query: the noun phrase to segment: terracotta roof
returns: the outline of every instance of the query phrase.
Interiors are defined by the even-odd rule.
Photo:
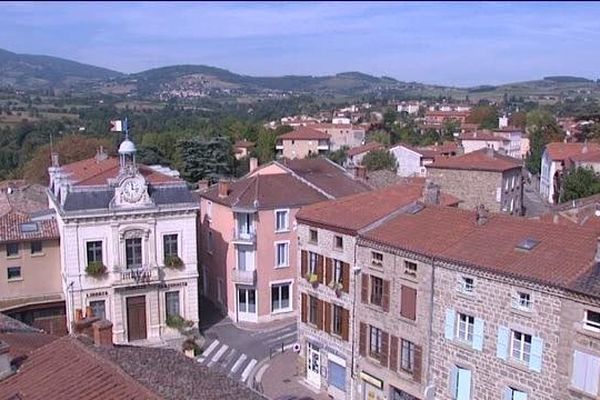
[[[59,234],[57,225],[55,219],[45,219],[37,221],[32,221],[29,215],[14,211],[10,211],[0,217],[0,242],[8,242],[25,241],[38,240],[59,239]],[[31,224],[32,231],[24,230],[22,224]]]
[[[67,173],[77,186],[100,185],[106,185],[108,179],[117,177],[119,172],[119,159],[110,157],[100,160],[94,158],[83,160],[62,166],[62,170]],[[154,184],[177,182],[183,182],[180,178],[172,177],[153,170],[149,167],[144,165],[138,165],[139,171],[149,183]]]
[[[350,196],[335,200],[319,203],[304,207],[296,214],[296,220],[310,224],[315,224],[354,233],[383,218],[393,212],[419,200],[422,196],[423,184],[399,184],[375,191]],[[459,202],[456,198],[442,193],[441,202],[445,205],[454,205]]]
[[[385,146],[380,143],[376,142],[370,142],[363,145],[355,147],[352,148],[347,151],[347,156],[354,156],[362,153],[366,153],[373,150],[377,150],[385,148]]]
[[[342,124],[322,123],[317,123],[319,124],[314,124],[310,125],[311,128],[316,129],[322,130],[333,129],[337,129],[358,130],[364,130],[364,128],[359,126],[357,126],[350,124]]]
[[[311,127],[307,127],[301,126],[292,131],[278,136],[277,139],[280,140],[325,140],[330,139],[330,135],[318,130]]]
[[[576,162],[600,162],[600,150],[596,150],[594,151],[587,151],[584,153],[580,153],[569,157],[570,160]]]
[[[548,154],[549,158],[554,161],[560,161],[582,154],[586,152],[593,152],[600,151],[600,145],[595,143],[573,143],[553,142],[546,145],[546,149],[545,150]]]
[[[427,166],[427,168],[470,170],[500,172],[523,167],[520,161],[511,157],[499,154],[491,149],[487,148],[468,153],[460,156],[443,158],[438,158],[432,164]]]
[[[444,111],[436,110],[434,111],[426,111],[426,117],[429,116],[442,116],[450,118],[457,117],[467,117],[470,115],[470,111]]]
[[[46,186],[34,183],[32,184],[22,180],[6,180],[0,182],[0,215],[1,215],[11,210],[26,213],[34,212],[48,208],[48,200],[46,192]]]
[[[283,159],[277,162],[291,171],[296,175],[322,190],[332,197],[337,198],[367,191],[372,190],[372,187],[365,182],[356,179],[345,169],[326,158],[301,159]]]
[[[558,225],[498,214],[491,215],[485,224],[477,226],[474,212],[453,208],[429,206],[414,214],[401,214],[382,225],[361,235],[364,238],[392,246],[453,262],[470,265],[492,272],[521,278],[570,289],[590,270],[597,248],[597,236],[595,231],[577,226]],[[533,239],[539,243],[530,250],[518,249],[519,244],[526,239]]]
[[[52,342],[58,339],[60,337],[40,332],[0,332],[0,342],[6,342],[9,346],[9,354],[14,359],[25,359],[31,352]]]
[[[235,141],[234,147],[237,148],[250,148],[255,146],[255,143],[250,141],[245,140],[241,140],[236,142]]]
[[[494,136],[492,132],[486,131],[476,131],[474,132],[469,132],[459,135],[458,139],[461,140],[493,141],[500,142],[509,141],[505,138],[500,136]]]

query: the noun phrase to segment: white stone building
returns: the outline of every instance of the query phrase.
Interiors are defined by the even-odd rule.
[[[62,285],[67,311],[67,321],[70,326],[79,310],[90,308],[94,313],[113,322],[113,342],[122,343],[138,340],[158,341],[165,337],[178,334],[175,329],[167,326],[167,320],[176,321],[178,316],[188,321],[198,322],[198,283],[196,233],[196,220],[199,207],[183,180],[135,163],[135,145],[127,139],[119,147],[119,159],[108,157],[101,149],[94,158],[62,166],[58,165],[58,155],[53,155],[53,165],[49,168],[50,182],[48,193],[50,207],[55,208],[61,241],[60,246]]]

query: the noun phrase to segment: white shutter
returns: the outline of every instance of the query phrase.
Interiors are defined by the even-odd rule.
[[[445,327],[444,331],[444,335],[447,340],[453,340],[454,336],[454,331],[456,314],[454,309],[446,309]]]
[[[513,396],[512,400],[527,400],[527,395],[525,392],[514,390],[513,392]]]
[[[575,350],[573,357],[573,366],[571,379],[571,383],[576,389],[584,390],[586,381],[585,377],[585,373],[587,368],[587,358],[585,354]]]
[[[594,396],[598,394],[598,384],[600,372],[600,358],[590,355],[586,355],[587,361],[587,370],[585,376],[585,392],[589,393],[594,395]]]
[[[457,395],[456,400],[471,400],[471,371],[467,369],[458,368],[458,380]]]
[[[483,346],[484,332],[484,323],[483,319],[475,318],[473,339],[472,348],[479,351],[482,351]]]

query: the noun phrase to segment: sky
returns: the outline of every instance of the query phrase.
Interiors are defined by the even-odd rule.
[[[389,76],[400,80],[459,86],[494,84],[536,79],[550,75],[571,75],[600,79],[600,3],[548,2],[310,2],[123,2],[55,3],[3,2],[0,7],[0,48],[19,53],[52,55],[128,73],[175,64],[202,64],[228,69],[236,73],[258,76],[305,75],[326,75],[349,71],[358,71],[378,76]]]

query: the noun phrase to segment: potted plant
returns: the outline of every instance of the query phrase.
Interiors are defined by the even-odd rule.
[[[87,274],[96,277],[98,277],[106,273],[107,269],[105,265],[100,261],[92,261],[86,266],[85,270]]]
[[[305,279],[315,288],[317,287],[319,283],[317,274],[313,274],[309,272],[305,275]]]
[[[331,281],[328,286],[333,290],[334,290],[337,297],[340,298],[342,293],[342,284],[339,282],[337,282]]]
[[[183,266],[183,262],[182,260],[179,256],[175,255],[167,255],[164,260],[164,264],[166,267],[173,268],[179,268]]]
[[[182,349],[186,356],[191,358],[195,357],[197,352],[199,352],[199,347],[194,338],[192,337],[187,337],[182,344]]]

